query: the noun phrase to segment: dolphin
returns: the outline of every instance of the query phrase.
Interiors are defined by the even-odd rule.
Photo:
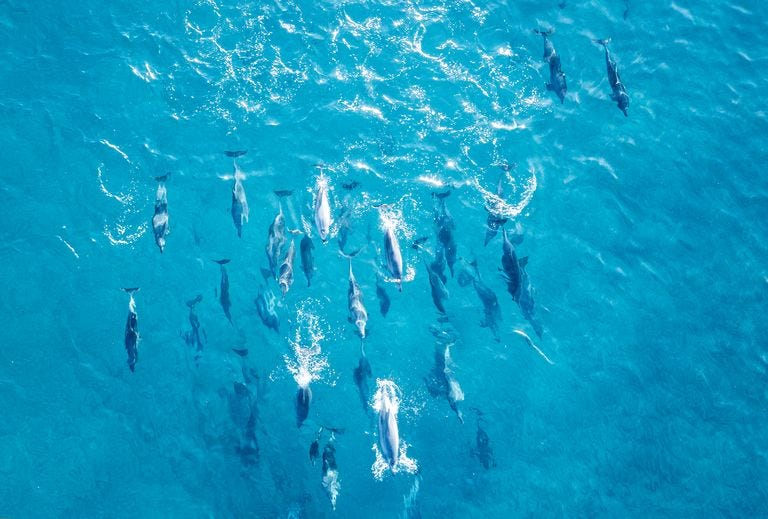
[[[376,293],[379,303],[380,312],[384,318],[387,314],[391,305],[391,301],[388,294],[386,290],[386,284],[381,274],[377,271]]]
[[[434,210],[434,219],[437,230],[437,235],[438,241],[444,253],[445,260],[453,278],[455,264],[457,255],[457,248],[454,236],[455,223],[452,216],[446,207],[445,200],[451,194],[451,190],[441,193],[432,193],[432,195],[438,202]]]
[[[229,294],[229,283],[228,274],[225,265],[231,261],[230,259],[222,259],[220,260],[212,260],[216,263],[220,265],[220,274],[221,272],[219,295],[219,300],[226,317],[231,324],[232,320],[230,309],[231,307],[231,302]]]
[[[515,302],[519,302],[520,295],[521,279],[522,276],[520,262],[516,255],[514,246],[507,236],[506,227],[503,230],[503,238],[502,271],[502,275],[507,283],[507,289]]]
[[[324,447],[322,455],[322,474],[323,472],[322,484],[331,502],[333,510],[336,510],[336,502],[340,488],[338,467],[335,456],[335,448],[333,444],[334,436],[332,433],[330,441]]]
[[[458,382],[453,374],[453,363],[450,354],[450,347],[452,343],[448,343],[443,349],[439,344],[435,350],[435,364],[432,370],[430,379],[426,379],[428,392],[434,397],[444,396],[448,401],[450,407],[456,414],[460,422],[464,423],[463,415],[459,407],[459,403],[464,400],[464,394]]]
[[[397,410],[392,400],[393,395],[386,394],[386,391],[381,391],[381,407],[378,414],[378,441],[380,450],[384,459],[392,469],[396,468],[399,462],[400,454],[400,447],[399,432],[397,420]]]
[[[355,325],[357,333],[361,339],[365,339],[366,335],[366,328],[368,317],[363,301],[363,295],[353,273],[352,266],[352,259],[359,251],[359,250],[349,255],[345,255],[349,260],[349,273],[348,296],[348,310],[349,314],[348,318],[349,322]]]
[[[183,336],[187,345],[195,347],[195,363],[199,366],[199,361],[202,356],[202,352],[204,348],[203,336],[205,332],[201,330],[201,326],[200,321],[195,311],[195,306],[202,301],[202,295],[200,294],[193,299],[185,302],[189,309],[189,321],[192,329],[188,332],[185,332]]]
[[[473,260],[470,264],[465,262],[466,267],[462,267],[459,277],[459,282],[462,287],[472,283],[479,298],[483,305],[484,317],[480,324],[481,326],[490,328],[496,341],[500,341],[499,334],[499,327],[498,323],[502,320],[501,310],[499,305],[497,296],[490,287],[483,282],[480,276],[478,268],[477,260]]]
[[[403,260],[399,242],[392,226],[388,225],[385,232],[385,240],[384,245],[386,260],[386,264],[391,277],[398,283],[398,290],[402,292],[403,266]]]
[[[286,234],[285,219],[282,207],[282,203],[279,202],[279,210],[269,227],[268,232],[268,241],[265,250],[268,260],[270,275],[275,278],[282,256],[286,241]],[[275,191],[275,194],[280,198],[291,195],[292,191]]]
[[[279,319],[275,309],[276,303],[276,299],[271,290],[263,291],[263,287],[260,287],[257,297],[254,301],[257,309],[257,312],[262,322],[267,328],[279,333]]]
[[[366,355],[362,343],[361,346],[361,355],[357,366],[353,371],[353,379],[358,390],[362,405],[368,415],[370,412],[370,407],[368,404],[368,400],[370,396],[370,390],[368,382],[372,375],[372,370]]]
[[[309,413],[309,408],[312,398],[312,392],[308,385],[304,386],[299,386],[296,396],[296,413],[297,427],[301,427],[303,423],[307,418]]]
[[[553,33],[553,29],[545,30],[534,29],[534,32],[541,35],[544,39],[544,60],[549,64],[550,77],[549,81],[546,85],[547,90],[555,92],[562,104],[564,101],[567,90],[566,77],[561,68],[561,60],[559,55],[556,51],[549,37]]]
[[[482,465],[486,470],[497,466],[494,458],[493,451],[490,443],[490,439],[487,433],[482,427],[481,422],[482,418],[482,414],[479,410],[475,409],[478,416],[477,424],[475,445],[471,450],[471,454],[479,460]]]
[[[439,313],[446,314],[445,304],[445,300],[449,297],[449,293],[437,272],[434,271],[432,265],[425,260],[424,261],[428,274],[431,291],[432,300]]]
[[[293,266],[295,254],[295,243],[293,239],[289,246],[284,259],[280,267],[278,279],[278,283],[284,299],[293,282]]]
[[[234,159],[243,155],[247,152],[245,151],[225,151],[225,156],[233,158],[234,180],[232,191],[232,201],[231,212],[234,224],[238,233],[238,237],[242,237],[242,228],[244,223],[248,221],[249,210],[245,192],[242,182],[244,176],[240,173]]]
[[[315,247],[311,238],[309,235],[305,234],[300,242],[300,248],[301,266],[307,280],[307,287],[311,286],[311,281],[314,274],[315,267],[314,266],[314,260],[313,251]]]
[[[518,304],[525,319],[530,323],[538,337],[541,338],[543,333],[543,327],[536,317],[535,313],[534,296],[535,291],[526,270],[528,259],[529,258],[525,257],[520,259],[520,286]]]
[[[608,46],[610,39],[593,40],[604,47],[607,72],[610,86],[612,90],[611,99],[616,102],[618,107],[626,117],[628,115],[628,109],[630,100],[625,87],[620,77],[616,61],[612,57],[609,51]]]
[[[170,173],[166,173],[165,175],[154,178],[158,183],[152,223],[153,231],[156,243],[162,253],[166,244],[166,237],[169,232],[169,220],[166,182],[169,177]]]
[[[488,244],[496,235],[498,233],[498,229],[506,223],[508,219],[505,217],[498,215],[495,210],[486,203],[485,208],[488,213],[486,224],[486,233],[484,242],[484,246]],[[496,193],[499,199],[503,198],[503,181],[506,173],[502,173],[499,178],[497,185],[497,191]],[[503,166],[506,172],[509,170],[509,166]]]
[[[338,241],[339,247],[342,251],[345,249],[349,234],[352,228],[352,219],[353,221],[352,209],[350,202],[351,194],[346,194],[339,211],[338,226]],[[342,186],[345,190],[350,191],[356,188],[360,185],[357,181],[352,181],[354,182],[342,184]]]
[[[245,464],[254,464],[259,454],[259,447],[256,435],[256,423],[258,415],[257,402],[256,396],[246,384],[237,381],[233,383],[233,392],[229,399],[230,414],[240,434],[239,444],[236,449]]]
[[[320,427],[315,439],[310,445],[309,454],[309,459],[314,467],[316,461],[319,456],[319,448],[320,436],[323,430],[323,427]]]
[[[128,358],[127,363],[131,372],[135,372],[135,366],[138,360],[138,345],[139,339],[137,313],[136,312],[136,304],[134,298],[134,294],[139,290],[138,286],[133,288],[123,288],[124,291],[129,294],[130,298],[129,303],[129,310],[127,318],[124,336],[124,344]]]
[[[328,195],[328,178],[321,174],[318,178],[316,184],[316,191],[314,201],[314,218],[319,237],[323,243],[327,243],[330,233],[330,228],[333,223]]]

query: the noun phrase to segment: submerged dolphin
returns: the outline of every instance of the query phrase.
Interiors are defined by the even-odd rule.
[[[459,407],[459,403],[464,400],[464,394],[458,382],[453,374],[453,363],[450,354],[451,342],[443,347],[438,345],[435,350],[435,364],[432,370],[430,378],[426,380],[428,390],[433,397],[444,396],[448,401],[451,408],[456,414],[460,422],[464,423],[463,415]]]
[[[525,269],[528,262],[528,256],[518,259],[513,246],[507,236],[506,229],[503,230],[504,239],[502,261],[502,274],[507,283],[507,289],[513,299],[519,306],[523,315],[529,322],[538,336],[541,337],[543,332],[542,326],[535,317],[534,298],[534,290]]]
[[[138,360],[138,345],[139,339],[137,313],[136,312],[136,304],[134,298],[134,294],[139,290],[138,286],[134,288],[123,288],[124,291],[129,294],[130,298],[129,303],[129,309],[125,327],[124,340],[125,349],[128,357],[127,363],[131,372],[135,372],[135,366]]]
[[[499,323],[502,319],[501,311],[497,297],[491,288],[482,281],[478,270],[477,259],[468,264],[467,270],[462,269],[460,276],[464,275],[464,281],[460,280],[460,285],[465,286],[470,283],[472,283],[479,298],[483,304],[484,316],[480,324],[481,326],[490,328],[496,341],[500,341],[499,332]]]
[[[212,260],[216,263],[220,265],[220,271],[221,277],[220,277],[219,300],[226,317],[231,324],[232,320],[230,309],[231,307],[231,302],[229,294],[229,283],[228,274],[225,265],[232,261],[229,259],[222,259],[220,260]]]
[[[628,116],[628,109],[630,100],[624,84],[621,80],[616,62],[612,57],[609,51],[608,46],[610,39],[593,40],[604,47],[606,64],[609,83],[612,90],[611,99],[617,103],[617,107],[623,112],[625,116]]]
[[[547,90],[555,92],[562,104],[564,100],[567,91],[567,87],[565,74],[562,70],[560,56],[556,51],[549,37],[553,33],[553,29],[545,30],[541,30],[535,29],[534,32],[541,35],[544,39],[544,55],[543,59],[548,63],[549,67],[550,77],[549,81],[546,85]]]
[[[383,317],[386,317],[391,305],[391,301],[389,296],[386,290],[386,284],[381,274],[377,271],[376,291],[377,299],[378,297],[380,311]]]
[[[314,274],[315,267],[314,266],[314,255],[313,257],[314,244],[310,236],[305,234],[300,242],[300,248],[301,266],[307,280],[307,287],[311,286],[311,281]]]
[[[521,272],[518,304],[525,319],[530,323],[538,337],[541,338],[543,333],[543,329],[541,324],[536,317],[535,313],[534,290],[526,270],[527,263],[529,258],[525,257],[520,259],[520,272]]]
[[[434,269],[433,265],[429,264],[425,258],[424,263],[426,267],[431,290],[431,294],[433,302],[439,313],[446,314],[445,303],[449,296],[449,293],[445,286],[443,281]]]
[[[471,450],[471,455],[478,459],[485,469],[489,469],[497,466],[494,458],[493,451],[488,434],[481,426],[482,414],[479,410],[475,409],[478,416],[476,434],[476,440],[475,445]]]
[[[316,184],[316,191],[314,201],[314,218],[319,237],[323,243],[327,243],[330,233],[330,228],[333,223],[328,195],[328,178],[321,174],[318,178]]]
[[[191,330],[183,334],[184,339],[188,346],[191,346],[195,348],[195,363],[199,365],[199,361],[202,356],[202,352],[204,348],[204,343],[203,336],[205,332],[201,330],[201,326],[200,321],[195,311],[195,306],[202,301],[202,295],[200,294],[193,299],[185,302],[189,309],[189,319]]]
[[[336,502],[340,488],[338,467],[335,456],[335,448],[333,442],[335,437],[332,433],[330,441],[324,447],[322,455],[322,474],[323,472],[322,484],[331,502],[333,510],[336,510]]]
[[[165,175],[154,178],[158,183],[156,194],[156,199],[154,209],[154,214],[152,220],[153,231],[156,243],[162,253],[166,244],[166,237],[169,232],[169,220],[166,181],[168,180],[170,173],[166,173]]]
[[[453,278],[454,272],[454,266],[457,256],[457,248],[454,236],[455,223],[452,216],[446,206],[445,199],[451,194],[451,190],[441,193],[433,193],[432,195],[438,202],[434,210],[434,219],[437,231],[438,242],[443,252],[445,260]]]
[[[249,211],[245,191],[242,182],[243,175],[240,173],[234,160],[236,158],[246,154],[246,151],[226,151],[225,156],[233,158],[234,182],[232,190],[232,199],[231,212],[234,224],[238,233],[238,237],[242,237],[242,232],[243,224],[248,221]]]
[[[494,209],[487,204],[486,203],[485,208],[488,213],[486,224],[486,233],[484,242],[484,246],[488,244],[496,235],[498,233],[498,229],[506,223],[508,219],[505,217],[498,215]],[[497,190],[496,194],[500,199],[503,198],[503,181],[506,173],[502,173],[499,178],[497,186]],[[509,170],[509,166],[503,166],[505,172]]]
[[[370,389],[368,381],[372,376],[372,370],[362,345],[361,343],[361,355],[357,366],[353,371],[353,379],[357,388],[361,402],[366,414],[370,414],[370,406],[367,404],[370,397]]]
[[[280,267],[278,279],[278,284],[281,290],[284,299],[293,282],[293,266],[295,255],[295,242],[292,240],[287,251],[284,259]]]
[[[260,287],[257,297],[254,301],[257,309],[257,312],[263,324],[268,328],[273,330],[277,333],[279,333],[279,319],[275,309],[276,305],[276,299],[271,290],[263,291],[263,287]]]

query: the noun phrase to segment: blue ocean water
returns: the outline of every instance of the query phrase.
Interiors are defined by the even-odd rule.
[[[0,516],[24,517],[662,517],[766,515],[768,481],[766,297],[768,293],[765,90],[768,86],[765,5],[757,0],[647,2],[616,0],[485,3],[468,0],[355,2],[82,2],[67,6],[51,2],[2,2],[2,113],[2,345],[0,352]],[[353,208],[346,251],[363,250],[351,261],[369,316],[365,350],[373,372],[367,401],[372,401],[377,377],[400,387],[399,432],[419,470],[373,477],[377,424],[373,408],[364,409],[353,378],[361,343],[347,317],[348,261],[339,255],[337,235],[323,246],[315,233],[312,211],[319,176],[327,178],[337,234],[340,207]],[[480,277],[497,295],[502,315],[496,342],[475,291],[448,274],[445,317],[435,312],[423,257],[436,251],[433,193],[451,190],[444,203],[453,217],[458,257],[477,262]],[[484,246],[486,209],[501,176],[504,186],[504,211],[524,233],[516,254],[526,258],[543,337],[538,337],[500,278],[502,236]],[[296,260],[295,282],[284,299],[263,275],[267,229],[281,206],[289,229],[312,229],[317,270],[309,288]],[[392,307],[384,318],[376,295],[386,222],[395,225],[409,274],[401,292],[386,283]],[[345,429],[334,438],[340,485],[335,512],[307,452],[321,425]],[[451,375],[464,392],[462,425],[444,396],[429,394],[437,347],[451,344]],[[569,89],[564,104],[544,88],[549,74],[537,28],[550,27]],[[233,162],[223,151],[248,150],[237,162],[251,211],[239,239],[230,214]],[[631,101],[626,118],[611,99],[603,51],[592,39],[608,37]],[[162,255],[155,244],[151,224],[158,176],[166,172],[170,231]],[[141,286],[135,297],[140,337],[137,370],[129,371],[123,341],[129,298],[120,288]],[[253,304],[261,286],[276,293],[279,333],[264,327]],[[310,379],[313,396],[307,420],[297,428],[295,408],[297,379]],[[201,294],[195,309],[205,346],[199,358],[183,336],[191,332],[189,301]],[[221,258],[228,258],[232,324],[219,303]],[[258,458],[243,456],[243,430],[252,414]],[[540,356],[517,331],[531,338],[552,363]],[[272,190],[295,190],[280,202]],[[409,245],[425,235],[424,251]]]

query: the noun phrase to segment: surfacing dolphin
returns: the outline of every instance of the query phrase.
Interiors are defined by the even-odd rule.
[[[328,195],[329,186],[327,177],[321,173],[318,177],[316,183],[316,190],[314,200],[314,205],[313,209],[316,228],[321,241],[325,244],[328,240],[330,235],[330,229],[333,222]]]
[[[166,174],[155,178],[158,184],[156,194],[156,199],[154,207],[154,214],[152,220],[153,233],[155,238],[156,243],[162,253],[166,244],[166,237],[169,232],[169,219],[166,182],[171,174],[166,172]]]
[[[129,303],[129,309],[125,328],[124,339],[124,343],[128,359],[127,363],[131,372],[135,372],[135,366],[138,360],[138,345],[139,339],[137,313],[136,312],[136,304],[134,298],[134,294],[139,290],[138,286],[133,288],[123,288],[124,291],[129,294],[130,298]]]
[[[309,413],[309,409],[312,398],[312,392],[308,385],[304,386],[299,386],[296,396],[296,416],[297,426],[299,429],[307,418]]]
[[[220,265],[220,271],[221,277],[220,277],[219,300],[225,315],[230,323],[232,323],[232,319],[230,310],[231,306],[231,302],[229,292],[229,283],[228,274],[225,265],[232,261],[229,259],[221,259],[219,260],[212,260],[216,263]]]
[[[556,51],[549,37],[553,33],[553,29],[544,30],[534,29],[534,32],[541,35],[544,39],[544,55],[543,59],[548,63],[549,67],[550,77],[549,81],[546,85],[547,90],[555,92],[562,104],[564,100],[567,90],[566,77],[561,68],[561,60],[559,55]]]
[[[324,447],[322,455],[322,484],[331,502],[334,511],[336,508],[336,503],[340,488],[339,473],[335,455],[336,450],[334,446],[335,435],[332,433],[329,441]]]
[[[403,260],[399,242],[394,231],[393,225],[386,225],[384,247],[386,264],[388,271],[392,278],[398,285],[398,290],[402,293],[403,267]]]
[[[611,41],[610,38],[593,40],[604,47],[606,64],[609,83],[612,90],[611,99],[617,103],[617,107],[622,111],[625,116],[628,116],[628,109],[630,101],[627,91],[620,77],[616,61],[612,57],[607,46]]]
[[[234,182],[232,190],[232,199],[231,212],[234,224],[238,233],[238,237],[242,237],[242,232],[243,224],[248,221],[249,211],[245,191],[242,182],[244,176],[240,173],[235,160],[238,157],[245,155],[247,151],[243,150],[241,151],[225,151],[225,156],[233,158],[233,170]]]

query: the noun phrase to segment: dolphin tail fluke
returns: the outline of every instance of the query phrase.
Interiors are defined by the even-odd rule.
[[[538,34],[544,37],[545,39],[554,32],[554,28],[551,28],[547,29],[533,29],[534,33]]]
[[[227,157],[236,158],[245,155],[247,152],[247,150],[244,150],[230,151],[229,150],[224,152]]]
[[[232,260],[224,258],[226,259],[213,260],[211,260],[220,265],[224,265],[230,263],[230,261]]]
[[[607,45],[611,42],[611,38],[606,38],[604,39],[594,39],[593,41],[596,43],[601,45],[607,49]]]
[[[439,199],[444,199],[451,195],[451,189],[447,190],[447,191],[439,193],[434,192],[433,191],[432,196]]]
[[[155,177],[155,180],[158,182],[166,182],[169,178],[171,174],[172,173],[168,172],[164,174],[165,175]]]
[[[293,194],[293,190],[275,190],[274,192],[277,197],[282,198],[290,196]]]
[[[246,348],[239,349],[237,348],[232,348],[232,351],[241,357],[246,357],[248,354],[248,349]]]
[[[128,288],[122,288],[122,290],[129,294],[132,294],[140,290],[140,288],[138,287],[132,287]]]

